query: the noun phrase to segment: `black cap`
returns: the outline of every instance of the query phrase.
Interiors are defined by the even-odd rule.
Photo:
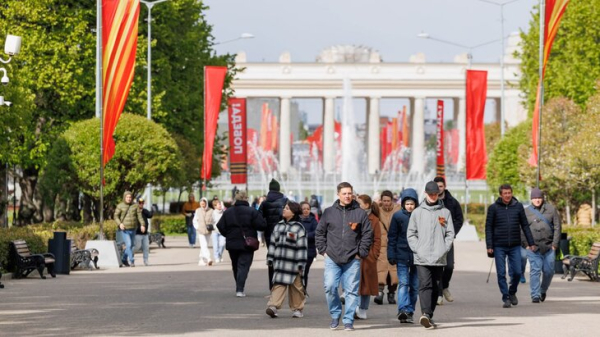
[[[426,184],[425,191],[428,194],[439,194],[440,192],[440,190],[436,182],[432,181],[431,181]]]
[[[279,182],[274,179],[273,178],[269,184],[269,190],[271,191],[275,191],[279,192],[280,190],[280,186]]]

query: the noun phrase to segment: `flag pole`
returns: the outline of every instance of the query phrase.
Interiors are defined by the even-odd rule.
[[[207,107],[206,100],[206,66],[204,66],[203,69],[203,121],[204,119],[203,131],[204,135],[203,140],[204,145],[203,150],[203,155],[201,173],[201,178],[202,182],[200,188],[200,198],[204,197],[203,196],[203,189],[206,185],[205,172],[205,161],[204,154],[206,151],[206,105]]]
[[[541,146],[542,118],[542,110],[544,102],[544,83],[543,79],[544,73],[543,69],[544,67],[544,46],[545,24],[545,0],[540,0],[540,21],[539,44],[539,76],[540,82],[539,97],[540,95],[538,114],[539,114],[538,125],[537,160],[536,187],[539,188],[541,171],[540,167],[541,163]]]
[[[102,109],[103,99],[102,76],[103,71],[102,66],[102,4],[103,0],[97,0],[97,13],[96,36],[96,117],[100,119],[100,182],[99,186],[100,198],[99,221],[99,239],[104,241],[103,224],[104,219],[103,216],[103,209],[104,205],[103,196],[104,167],[103,162],[104,151],[103,142],[103,116]]]

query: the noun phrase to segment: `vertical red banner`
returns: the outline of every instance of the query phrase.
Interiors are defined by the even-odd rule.
[[[444,119],[444,104],[443,100],[438,100],[437,103],[436,115],[437,119],[437,135],[436,158],[437,156],[436,164],[436,176],[445,177],[445,171],[444,148],[444,125],[443,127]]]
[[[228,110],[229,124],[230,162],[231,184],[243,184],[247,183],[247,132],[246,99],[242,98],[230,98],[228,101]]]
[[[485,139],[484,116],[486,96],[487,94],[487,71],[467,70],[466,87],[466,178],[467,180],[486,179],[486,171],[487,155]]]
[[[210,180],[212,173],[212,166],[214,141],[217,129],[218,116],[220,109],[222,97],[222,92],[226,74],[228,68],[220,66],[206,66],[204,69],[205,93],[204,111],[204,147],[202,164],[201,177],[204,180]]]

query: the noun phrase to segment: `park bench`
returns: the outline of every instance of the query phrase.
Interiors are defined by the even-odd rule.
[[[89,249],[80,249],[76,246],[75,241],[71,239],[71,269],[76,268],[79,264],[90,270],[93,270],[91,263],[93,262],[95,269],[100,269],[97,265],[99,253],[97,249],[93,248]]]
[[[27,277],[32,271],[37,270],[43,280],[47,278],[43,275],[44,268],[47,268],[48,272],[53,278],[57,276],[54,271],[55,256],[51,253],[35,254],[31,254],[26,242],[23,240],[18,240],[10,242],[10,252],[12,260],[16,266],[15,278]]]
[[[600,250],[600,242],[595,242],[592,246],[588,255],[586,256],[579,256],[567,255],[562,259],[564,275],[561,277],[563,279],[569,276],[568,281],[572,281],[577,272],[582,272],[588,276],[593,281],[599,281],[598,273]]]
[[[4,288],[4,285],[1,283],[2,273],[1,271],[2,271],[1,267],[2,269],[2,265],[0,262],[0,289]]]
[[[154,232],[156,233],[149,233],[149,244],[156,243],[157,243],[160,248],[166,248],[164,244],[165,239],[165,235],[163,233],[159,232]]]

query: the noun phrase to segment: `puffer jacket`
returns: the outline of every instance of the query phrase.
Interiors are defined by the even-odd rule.
[[[258,211],[251,207],[247,201],[238,200],[233,207],[228,208],[223,214],[216,226],[219,231],[226,239],[226,250],[245,250],[244,239],[244,235],[257,238],[257,231],[264,231],[266,228],[266,223]]]
[[[141,211],[134,202],[132,192],[126,191],[123,196],[123,201],[118,204],[115,210],[113,218],[117,224],[117,226],[122,223],[126,230],[136,230],[139,223],[145,223],[142,215]],[[125,199],[127,195],[131,195],[132,199],[130,203],[126,203]]]
[[[404,206],[405,202],[410,199],[414,201],[416,206],[418,203],[418,196],[416,191],[411,188],[406,188],[401,195],[401,200],[402,210],[393,215],[388,235],[388,239],[387,256],[388,260],[395,260],[399,263],[409,266],[414,265],[414,260],[413,253],[409,246],[407,238],[407,232],[410,218],[412,213],[407,211]]]
[[[265,232],[265,238],[268,246],[270,242],[271,235],[275,226],[283,219],[282,214],[284,208],[288,200],[282,193],[274,191],[269,191],[266,200],[262,202],[258,210],[265,220],[267,225]]]
[[[443,207],[442,203],[438,201],[435,205],[429,205],[424,200],[411,214],[407,231],[407,240],[411,249],[414,253],[414,264],[428,266],[446,266],[446,256],[452,245],[454,238],[454,232],[451,214],[449,210]]]
[[[531,246],[534,242],[527,219],[523,205],[517,199],[513,197],[509,204],[505,204],[499,196],[496,202],[489,206],[486,221],[485,232],[486,230],[486,245],[487,249],[492,249],[495,247],[513,247],[521,245],[521,230],[525,234],[527,243]]]
[[[552,226],[552,227],[542,220],[533,210],[534,205],[531,205],[525,209],[527,219],[535,244],[539,249],[541,254],[544,254],[554,246],[555,248],[559,247],[561,232],[561,224],[559,215],[554,206],[545,202],[544,202],[538,211]],[[527,246],[527,241],[522,230],[521,232],[521,244],[525,249]]]
[[[306,231],[307,238],[308,244],[308,259],[315,259],[316,255],[315,234],[318,223],[314,214],[310,213],[308,217],[300,217],[300,221],[304,227]]]
[[[369,254],[369,250],[373,241],[373,231],[367,213],[359,207],[359,203],[353,200],[349,205],[341,206],[339,200],[336,200],[332,206],[324,210],[316,231],[316,247],[319,254],[326,255],[334,262],[340,264],[345,264],[349,262],[357,256],[364,259]]]

